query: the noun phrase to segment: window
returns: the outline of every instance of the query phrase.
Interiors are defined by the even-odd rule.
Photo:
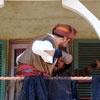
[[[6,41],[4,40],[0,40],[0,77],[5,77],[6,69]],[[5,94],[5,80],[0,80],[0,100],[4,100]]]
[[[100,40],[95,40],[91,39],[91,40],[86,39],[83,39],[79,40],[74,40],[74,69],[81,68],[83,68],[88,67],[91,62],[96,59],[100,61]],[[79,96],[84,97],[89,97],[91,94],[91,85],[90,83],[82,84],[84,83],[80,84],[79,85],[79,89],[78,87],[79,91]],[[100,70],[93,70],[93,72],[90,76],[100,75]]]
[[[8,68],[12,70],[8,72],[11,72],[9,74],[11,75],[9,76],[14,76],[15,74],[16,68],[17,70],[16,60],[17,56],[21,54],[27,47],[28,45],[31,41],[32,40],[10,40],[10,62],[9,60],[10,64],[9,66],[11,66]]]
[[[89,40],[83,39],[85,40],[74,40],[74,69],[88,67],[89,65],[92,61],[98,59],[96,60],[100,60],[100,40]],[[94,70],[92,74],[93,75],[100,75],[100,70]]]

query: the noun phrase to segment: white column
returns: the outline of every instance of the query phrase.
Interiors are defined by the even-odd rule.
[[[4,5],[4,0],[0,0],[0,7],[1,9]]]
[[[62,0],[62,4],[64,8],[71,10],[75,12],[86,19],[90,24],[96,32],[100,40],[100,20],[93,15],[79,0]]]

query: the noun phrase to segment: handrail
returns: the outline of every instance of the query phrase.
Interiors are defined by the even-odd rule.
[[[64,80],[62,79],[69,80],[84,80],[87,81],[85,80],[90,81],[92,80],[92,77],[44,77],[45,79],[56,80]],[[23,80],[25,78],[23,77],[0,77],[0,80]]]

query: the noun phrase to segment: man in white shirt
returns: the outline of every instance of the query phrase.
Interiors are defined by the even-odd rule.
[[[61,50],[59,50],[59,47],[62,46],[62,47],[67,45],[67,44],[70,40],[72,38],[76,35],[76,30],[70,26],[68,25],[62,24],[58,24],[53,28],[52,33],[53,34],[48,34],[32,42],[31,44],[21,56],[19,57],[18,62],[20,64],[30,65],[36,69],[37,70],[41,72],[43,72],[47,74],[52,75],[52,70],[53,72],[54,65],[57,59],[58,58],[66,56],[65,58],[66,62],[66,64],[68,64],[72,62],[72,58],[71,54],[65,52]],[[18,68],[17,73],[19,69],[20,68]]]
[[[42,99],[43,100],[47,100],[47,98],[48,98],[46,93],[47,93],[46,89],[44,90],[40,90],[46,88],[44,83],[42,78],[40,77],[47,76],[52,76],[52,73],[56,62],[58,58],[63,57],[66,64],[70,64],[72,61],[72,55],[61,50],[59,50],[59,47],[62,46],[62,47],[67,45],[67,44],[70,40],[71,39],[76,35],[76,30],[69,25],[62,24],[58,24],[53,28],[52,33],[53,34],[48,34],[44,36],[39,38],[31,43],[28,47],[24,52],[23,54],[22,54],[17,58],[18,68],[16,72],[16,76],[32,76],[34,78],[33,81],[36,81],[35,85],[40,88],[35,89],[36,91],[36,93],[34,93],[34,96],[32,100],[38,100]],[[26,96],[24,93],[24,95],[20,95],[20,100],[24,100],[23,99],[24,96],[25,100],[28,100],[28,97],[31,95]],[[37,92],[38,90],[42,92],[40,93],[44,95],[39,96],[41,95]],[[37,76],[38,78],[38,82],[37,80]],[[42,80],[42,84],[41,82],[40,80]],[[42,86],[43,86],[45,87],[42,88]],[[23,94],[22,91],[21,94]],[[29,85],[28,87],[30,88]],[[28,94],[30,93],[25,93]],[[40,99],[35,99],[38,98]],[[24,84],[26,84],[25,82]],[[20,94],[20,91],[19,92]]]

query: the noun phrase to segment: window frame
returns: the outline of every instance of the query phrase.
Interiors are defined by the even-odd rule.
[[[9,76],[14,76],[14,67],[15,69],[14,62],[15,64],[14,57],[15,56],[14,53],[15,49],[27,48],[28,44],[33,40],[10,40],[9,43],[10,47],[9,48],[10,53],[9,54],[9,67],[8,72]]]

